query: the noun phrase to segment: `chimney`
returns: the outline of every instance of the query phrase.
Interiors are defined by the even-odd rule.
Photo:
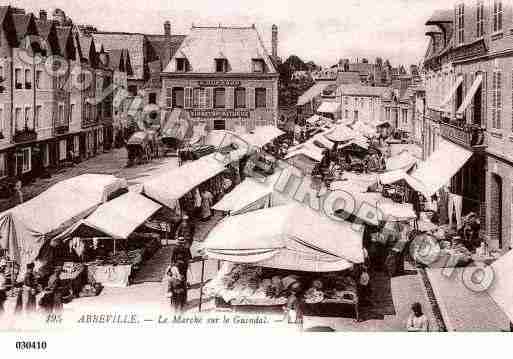
[[[277,25],[274,24],[272,27],[272,56],[273,58],[277,58],[278,56],[278,29]]]
[[[169,38],[171,35],[171,25],[170,21],[165,21],[164,24],[164,35],[168,36]]]
[[[47,11],[43,9],[42,8],[39,12],[39,19],[43,21],[47,21],[48,19],[47,15]]]

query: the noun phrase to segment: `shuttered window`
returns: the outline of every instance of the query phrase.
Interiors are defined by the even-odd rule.
[[[170,87],[166,88],[166,108],[172,108],[172,89],[173,88]]]
[[[267,92],[265,88],[256,88],[255,91],[255,108],[266,108],[267,94]]]
[[[209,88],[211,87],[205,89],[206,95],[206,108],[213,108],[213,88]]]
[[[190,87],[188,87],[186,88],[185,89],[184,108],[192,108],[193,93],[193,89]]]
[[[225,108],[226,106],[226,92],[225,88],[215,88],[214,91],[214,107],[217,108]]]
[[[255,89],[253,88],[247,88],[247,107],[251,108],[249,109],[254,109],[255,107]]]
[[[184,88],[176,87],[174,87],[172,92],[173,96],[172,97],[172,107],[179,108],[184,108]]]
[[[502,107],[501,78],[501,72],[497,71],[493,72],[492,85],[492,127],[496,129],[502,129],[501,117]]]
[[[227,88],[226,89],[226,108],[231,109],[235,108],[234,107],[234,87],[229,87]]]
[[[246,89],[241,87],[239,87],[235,89],[234,101],[234,105],[236,109],[246,108]]]

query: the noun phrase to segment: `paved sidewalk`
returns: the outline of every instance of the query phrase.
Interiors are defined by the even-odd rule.
[[[455,268],[451,276],[448,276],[443,273],[443,269],[427,269],[426,271],[442,314],[446,326],[448,331],[500,331],[504,330],[509,331],[509,320],[486,292],[474,292],[466,287],[462,279],[462,275],[464,268]]]

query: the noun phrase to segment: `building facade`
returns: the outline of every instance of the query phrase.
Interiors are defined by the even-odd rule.
[[[165,110],[165,116],[169,116],[174,109],[186,109],[194,124],[205,124],[208,130],[235,129],[238,125],[250,130],[258,126],[272,125],[277,127],[278,111],[278,83],[279,75],[255,27],[194,27],[173,56],[162,74],[162,88],[163,98],[162,105]],[[277,37],[273,36],[273,48],[277,45]],[[272,49],[274,54],[278,49]]]
[[[94,98],[96,89],[92,86],[82,87],[76,83],[86,82],[94,84],[97,53],[94,47],[80,39],[80,35],[61,9],[54,10],[53,19],[49,20],[46,11],[41,10],[38,17],[21,9],[3,5],[0,9],[0,58],[0,182],[11,183],[18,179],[30,181],[40,176],[47,175],[71,161],[76,161],[87,156],[85,131],[89,129],[91,124],[99,125],[99,121],[90,121],[93,110],[88,108],[88,98]],[[106,77],[112,77],[112,71]],[[95,146],[90,140],[91,147]]]
[[[375,87],[360,85],[342,85],[337,88],[336,92],[337,100],[340,104],[340,118],[352,120],[353,122],[360,121],[370,124],[375,124],[381,122],[384,114],[383,109],[384,100],[389,89],[385,87]]]
[[[511,29],[513,25],[513,7],[510,1],[487,0],[483,1],[460,1],[455,4],[454,9],[435,13],[427,23],[430,42],[425,62],[427,112],[425,149],[429,153],[436,148],[441,140],[449,141],[471,152],[472,156],[451,180],[450,191],[463,196],[463,212],[474,211],[480,213],[482,236],[494,247],[506,250],[512,247],[513,139],[512,108],[513,48]]]

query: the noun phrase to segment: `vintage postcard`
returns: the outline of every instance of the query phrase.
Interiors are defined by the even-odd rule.
[[[503,332],[513,330],[513,134],[512,129],[513,1],[475,0],[300,1],[144,1],[10,0],[0,5],[0,332],[9,333],[87,332],[91,329],[254,329],[283,332]],[[46,351],[47,341],[21,337],[15,341],[17,351]]]

